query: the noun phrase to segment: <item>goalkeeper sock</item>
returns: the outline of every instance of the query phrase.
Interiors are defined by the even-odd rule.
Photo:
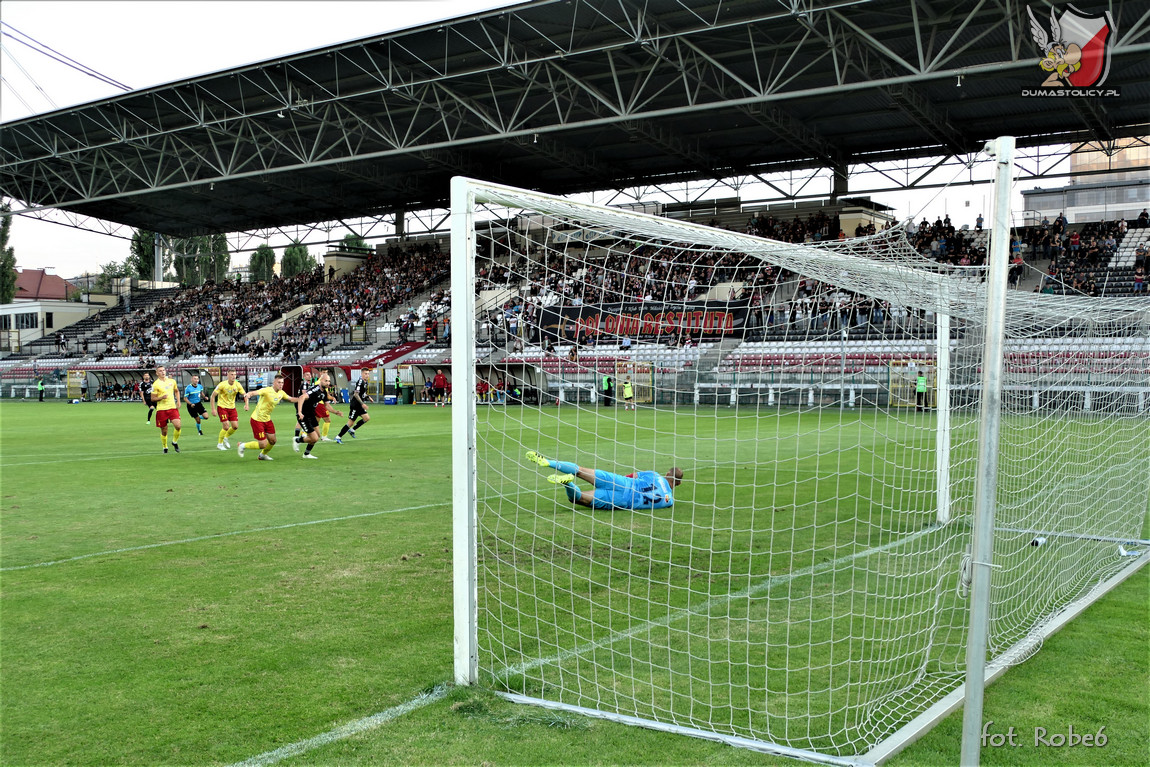
[[[571,474],[577,474],[580,468],[575,464],[571,462],[555,461],[549,461],[549,465],[560,473]]]
[[[563,486],[570,501],[575,502],[581,495],[581,493],[576,485],[572,482]]]

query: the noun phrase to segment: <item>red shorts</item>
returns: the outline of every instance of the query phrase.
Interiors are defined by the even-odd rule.
[[[239,419],[237,409],[233,408],[228,408],[218,407],[217,410],[218,416],[221,422],[238,422]]]
[[[317,419],[323,419],[328,417],[329,415],[328,409],[326,403],[318,403],[316,407],[315,411]]]
[[[180,413],[177,407],[176,409],[156,410],[155,419],[156,426],[162,428],[172,421],[176,421],[180,419]]]
[[[274,422],[270,421],[264,422],[255,420],[253,417],[250,421],[253,434],[256,440],[265,440],[268,434],[275,435],[275,427]]]

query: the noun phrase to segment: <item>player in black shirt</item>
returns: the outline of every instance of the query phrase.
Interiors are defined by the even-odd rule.
[[[372,400],[367,394],[371,373],[370,369],[362,369],[361,376],[352,389],[348,422],[341,430],[335,441],[342,444],[342,437],[348,432],[352,438],[356,438],[356,430],[360,428],[370,420],[366,402]]]
[[[319,420],[317,413],[317,407],[325,402],[327,395],[326,390],[330,383],[330,376],[325,370],[320,375],[317,381],[305,389],[298,403],[297,418],[300,427],[292,443],[293,451],[299,452],[299,447],[301,443],[306,445],[303,456],[304,459],[315,459],[311,452],[313,447],[320,439],[317,431]]]
[[[143,400],[148,407],[146,419],[146,423],[150,423],[153,414],[155,410],[155,404],[152,400],[151,396],[152,390],[152,380],[149,372],[144,372],[142,381],[140,385],[140,391]]]

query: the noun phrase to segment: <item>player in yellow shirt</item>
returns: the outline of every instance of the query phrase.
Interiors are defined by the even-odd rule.
[[[244,394],[245,411],[247,411],[250,397],[258,395],[259,399],[250,421],[255,440],[238,445],[238,455],[242,458],[246,448],[260,448],[259,460],[274,460],[268,454],[276,442],[275,426],[271,416],[276,405],[283,400],[298,404],[300,398],[290,396],[283,388],[285,378],[283,374],[277,374],[274,378],[272,386]]]
[[[176,453],[180,452],[178,442],[181,432],[181,424],[179,408],[179,393],[176,381],[167,377],[165,367],[160,366],[156,368],[156,379],[152,385],[150,397],[156,408],[156,426],[160,428],[163,450],[166,455],[169,451],[168,444],[168,424],[172,423],[174,430],[172,442],[172,447]]]
[[[214,389],[210,398],[211,415],[215,416],[217,412],[221,423],[221,429],[218,436],[217,449],[226,450],[232,448],[228,438],[237,431],[239,418],[236,408],[236,398],[245,394],[244,386],[236,380],[236,370],[232,369],[227,372],[227,379],[219,383]],[[217,396],[219,403],[217,407]]]

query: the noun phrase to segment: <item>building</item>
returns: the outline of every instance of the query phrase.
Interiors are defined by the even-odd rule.
[[[1125,141],[1126,146],[1111,154],[1095,151],[1071,154],[1071,181],[1066,186],[1055,188],[1038,188],[1023,192],[1025,224],[1039,223],[1044,217],[1052,220],[1060,213],[1065,213],[1068,223],[1137,218],[1138,214],[1150,205],[1150,148],[1142,138]]]
[[[105,307],[101,305],[94,306],[79,302],[80,288],[58,276],[49,274],[43,269],[18,269],[17,273],[16,292],[12,303],[0,306],[0,350],[15,350],[84,318]]]

